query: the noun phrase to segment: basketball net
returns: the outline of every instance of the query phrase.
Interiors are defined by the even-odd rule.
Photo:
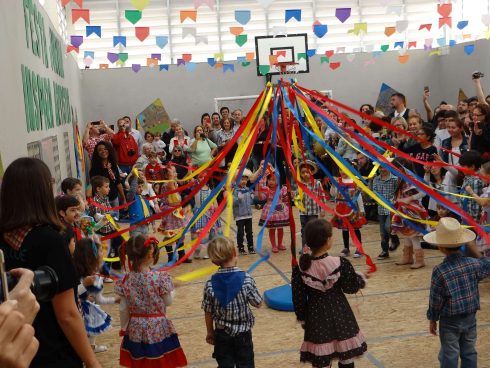
[[[293,78],[296,83],[296,79],[291,76],[298,74],[298,69],[299,63],[295,62],[277,62],[273,64],[273,65],[276,71],[280,74],[281,78],[283,81],[283,83],[290,83]]]

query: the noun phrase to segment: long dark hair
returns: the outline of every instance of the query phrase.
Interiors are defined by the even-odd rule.
[[[97,167],[98,168],[102,168],[103,164],[102,160],[97,151],[98,147],[102,145],[108,150],[109,154],[108,159],[111,164],[112,168],[112,170],[116,170],[117,172],[117,156],[115,152],[114,148],[111,143],[104,141],[98,142],[94,149],[91,163],[91,167],[93,168]]]
[[[132,237],[125,243],[121,246],[121,250],[120,254],[127,255],[128,260],[130,263],[130,269],[131,269],[137,272],[140,271],[141,264],[146,257],[150,250],[153,250],[153,264],[157,264],[159,259],[159,254],[158,241],[154,242],[146,242],[147,238],[141,234],[136,236]],[[123,266],[126,266],[125,261]]]
[[[8,166],[4,174],[0,191],[0,232],[10,231],[24,226],[49,225],[59,232],[63,227],[57,215],[53,193],[52,177],[49,169],[45,163],[38,159],[25,157],[17,159]]]
[[[97,271],[99,260],[100,244],[99,244],[90,238],[83,238],[76,243],[75,250],[73,255],[74,265],[77,272],[79,278],[86,277],[91,275]]]
[[[306,244],[309,248],[313,251],[325,245],[329,238],[331,238],[333,233],[332,229],[332,225],[327,221],[323,219],[313,219],[308,222],[305,227],[304,233]],[[305,253],[300,257],[299,264],[302,271],[306,271],[310,268],[313,257],[312,255]]]

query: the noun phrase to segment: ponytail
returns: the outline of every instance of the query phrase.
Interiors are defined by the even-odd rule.
[[[313,257],[309,254],[307,253],[303,253],[305,254],[302,254],[299,260],[299,264],[301,271],[307,271],[311,266]]]

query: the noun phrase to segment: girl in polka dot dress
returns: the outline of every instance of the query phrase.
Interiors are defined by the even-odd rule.
[[[311,250],[311,254],[305,253],[300,257],[299,265],[293,268],[292,286],[293,302],[297,319],[304,330],[304,340],[300,350],[300,361],[309,363],[316,368],[331,367],[332,361],[337,360],[339,368],[354,368],[354,358],[361,357],[367,350],[367,346],[345,294],[354,294],[366,286],[366,276],[357,272],[346,258],[330,256],[328,252],[333,243],[332,232],[332,225],[324,219],[313,219],[306,225],[304,233],[307,247]]]

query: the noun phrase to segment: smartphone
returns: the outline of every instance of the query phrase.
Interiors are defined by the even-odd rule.
[[[92,124],[90,125],[100,125],[100,121],[94,121],[90,123]]]
[[[430,90],[429,91],[429,86],[424,86],[424,90],[425,92],[429,92]]]
[[[0,303],[2,303],[7,300],[8,300],[8,289],[7,276],[5,266],[5,262],[4,255],[2,250],[0,250],[0,283],[1,288]]]

